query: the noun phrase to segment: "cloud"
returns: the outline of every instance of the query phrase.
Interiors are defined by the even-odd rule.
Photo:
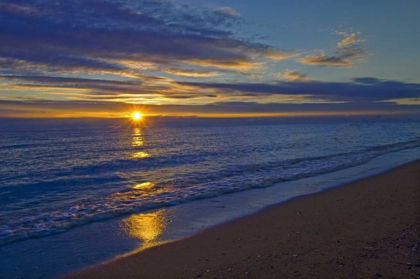
[[[129,64],[142,63],[154,64],[168,69],[181,68],[187,65],[241,70],[254,68],[261,62],[256,59],[261,58],[278,61],[292,57],[297,54],[290,51],[283,51],[270,46],[241,39],[236,32],[243,21],[239,13],[228,7],[208,9],[199,6],[181,5],[176,3],[156,0],[134,1],[113,1],[101,0],[93,1],[59,0],[54,2],[29,0],[25,1],[2,1],[0,12],[0,54],[1,73],[11,75],[25,73],[41,74],[57,72],[71,74],[109,74],[134,77],[142,75],[142,69],[130,68]],[[201,76],[198,71],[193,75],[191,71],[189,77],[209,77],[203,69]],[[187,77],[189,69],[177,73]]]
[[[400,99],[396,99],[388,100],[385,102],[395,103],[401,105],[407,105],[420,106],[420,98],[402,98]]]
[[[286,82],[279,82],[275,84],[255,83],[188,83],[184,82],[179,84],[187,85],[193,87],[211,89],[215,91],[219,91],[225,94],[234,93],[253,93],[258,94],[262,97],[265,95],[305,95],[307,99],[316,101],[321,99],[325,102],[374,102],[405,98],[416,98],[420,97],[420,84],[414,83],[407,83],[396,81],[382,80],[371,78],[356,79],[352,82],[323,82],[310,80],[306,81],[298,80]]]
[[[355,35],[356,34],[351,34],[351,35],[342,40],[343,41],[338,42],[338,47],[347,46],[345,45],[354,44],[356,42]]]
[[[279,73],[277,77],[284,78],[291,80],[299,80],[304,81],[308,80],[307,75],[305,74],[300,73],[296,71],[293,71],[289,70],[284,73]]]
[[[165,99],[182,99],[205,98],[213,98],[217,95],[210,94],[209,90],[201,92],[194,87],[188,85],[178,84],[169,79],[155,79],[139,81],[138,79],[132,79],[123,81],[79,78],[41,76],[0,76],[0,80],[5,84],[4,88],[11,90],[23,90],[31,92],[37,91],[46,92],[48,97],[57,96],[61,99],[98,100],[113,100],[123,102],[137,102],[140,100],[158,100],[162,102]],[[30,96],[24,99],[31,98]]]
[[[206,20],[210,21],[211,23],[219,26],[222,25],[226,27],[231,27],[235,24],[237,24],[241,23],[241,19],[240,15],[237,11],[230,7],[219,7],[211,11],[206,13],[207,17]]]
[[[410,101],[397,101],[402,104],[411,103],[419,97],[419,85],[365,77],[346,82],[321,82],[308,79],[306,75],[295,71],[289,71],[279,74],[284,81],[252,83],[238,82],[238,75],[249,77],[270,77],[270,73],[264,75],[271,63],[293,58],[302,64],[324,66],[349,66],[366,57],[367,53],[362,46],[363,40],[358,32],[342,33],[334,53],[301,56],[299,51],[281,49],[241,36],[245,21],[239,12],[229,7],[206,7],[193,4],[181,4],[177,1],[143,0],[86,0],[82,1],[68,0],[47,1],[43,0],[0,0],[0,65],[1,99],[13,100],[26,103],[51,104],[52,108],[63,106],[77,110],[79,106],[101,106],[109,108],[108,103],[153,103],[163,105],[170,110],[169,104],[181,104],[175,110],[197,113],[201,109],[208,110],[213,109],[225,112],[229,109],[243,113],[248,107],[256,112],[284,108],[275,103],[287,102],[304,103],[328,103],[334,107],[340,103],[350,103],[363,106],[380,102],[405,99]],[[40,96],[50,100],[40,100]],[[161,111],[157,105],[154,110]],[[221,102],[213,104],[216,99]]]
[[[360,37],[361,32],[353,33],[349,34],[349,33],[337,31],[336,34],[346,37],[338,43],[338,48],[345,47],[349,45],[353,45],[359,43],[365,42],[365,40],[361,38]]]
[[[148,80],[140,82],[136,80],[119,81],[92,79],[31,76],[16,76],[12,77],[6,76],[0,77],[7,84],[12,87],[46,90],[55,89],[53,94],[62,94],[59,89],[64,90],[64,94],[68,94],[68,90],[74,90],[78,93],[79,99],[92,99],[92,96],[103,96],[103,98],[131,101],[135,98],[157,99],[161,101],[166,98],[212,98],[216,95],[227,100],[237,99],[241,101],[249,101],[253,99],[259,102],[274,102],[273,96],[282,97],[285,101],[304,102],[312,103],[319,102],[329,103],[346,102],[364,103],[388,101],[389,100],[420,97],[420,84],[378,79],[369,77],[355,79],[350,82],[323,82],[306,79],[304,75],[291,71],[285,73],[292,81],[282,81],[275,83],[223,83],[201,82],[179,82],[171,80]],[[289,96],[294,98],[283,98]]]
[[[337,49],[336,53],[342,58],[351,59],[356,60],[364,58],[367,55],[365,51],[359,47],[357,46],[344,46]]]
[[[215,71],[206,71],[194,70],[178,68],[163,68],[158,70],[168,73],[172,75],[190,77],[211,77],[220,75],[221,74]]]
[[[263,57],[277,61],[279,61],[295,57],[299,55],[299,53],[298,52],[286,51],[271,50],[267,50],[260,53],[261,56]]]
[[[353,64],[347,59],[346,58],[334,55],[335,56],[329,56],[322,54],[321,55],[317,55],[307,56],[302,58],[298,60],[300,63],[308,65],[323,66],[349,66]]]
[[[240,15],[237,11],[230,7],[219,7],[221,8],[217,8],[216,11],[225,16],[230,16],[228,17],[235,18],[240,17]]]
[[[376,78],[370,77],[365,77],[361,78],[355,78],[352,80],[358,83],[370,85],[373,85],[381,83],[381,80]]]
[[[55,53],[50,51],[29,51],[18,51],[8,52],[6,51],[0,52],[0,72],[7,73],[23,73],[27,72],[38,73],[54,73],[58,72],[63,73],[72,73],[76,72],[93,73],[102,73],[119,74],[119,75],[131,73],[132,76],[137,75],[121,65],[97,59],[92,59],[79,56],[67,55],[59,53]]]
[[[355,60],[361,60],[366,56],[366,52],[358,46],[347,45],[341,47],[337,49],[335,55],[327,55],[323,54],[317,55],[312,55],[308,56],[298,59],[298,62],[308,65],[321,66],[337,66],[344,67],[351,66]]]
[[[23,4],[17,4],[13,3],[1,2],[0,5],[0,10],[1,10],[3,14],[18,15],[35,15],[38,11],[37,9],[31,6]]]
[[[365,40],[359,37],[361,33],[360,32],[348,34],[348,33],[341,31],[336,31],[337,36],[338,35],[346,37],[337,43],[337,48],[334,54],[330,55],[326,55],[323,53],[319,55],[311,55],[298,59],[298,62],[308,65],[319,66],[332,66],[347,67],[352,65],[354,61],[363,59],[368,54],[363,49],[360,43],[365,42]]]
[[[58,91],[60,89],[65,92],[64,94],[69,94],[68,90],[74,90],[78,91],[83,90],[81,93],[85,95],[110,95],[117,96],[124,93],[137,94],[137,95],[154,93],[166,88],[165,86],[151,86],[139,81],[121,81],[109,80],[91,79],[79,78],[57,77],[35,76],[0,76],[0,79],[9,83],[14,87],[31,89],[36,90],[48,90],[55,89],[55,94],[63,94]]]

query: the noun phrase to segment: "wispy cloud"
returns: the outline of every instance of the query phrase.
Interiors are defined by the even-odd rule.
[[[259,51],[258,54],[263,57],[277,61],[279,61],[295,57],[299,55],[299,53],[298,52],[290,51],[266,50],[268,51]]]
[[[216,71],[193,70],[190,69],[176,68],[162,68],[158,70],[177,76],[194,77],[211,77],[220,75],[220,73]]]
[[[296,80],[305,81],[309,80],[306,74],[298,73],[300,72],[288,70],[289,71],[285,71],[287,72],[277,74],[277,75],[279,78],[283,78],[291,80]]]
[[[361,38],[360,39],[361,32],[359,31],[355,33],[349,33],[342,31],[336,31],[336,34],[339,35],[344,36],[344,39],[337,43],[338,47],[338,48],[343,47],[350,45],[353,45],[359,43],[365,42],[365,40]]]
[[[330,55],[327,55],[322,52],[321,54],[317,55],[311,55],[298,59],[298,62],[308,65],[321,66],[337,66],[344,67],[351,66],[355,60],[359,60],[365,57],[367,54],[361,45],[366,40],[360,38],[361,32],[353,33],[349,33],[342,31],[336,31],[337,36],[338,35],[346,37],[337,43],[337,48],[334,54]]]
[[[352,63],[347,59],[343,57],[335,55],[331,56],[328,56],[324,54],[320,54],[322,55],[313,55],[304,57],[298,60],[300,63],[309,65],[322,66],[350,66]]]

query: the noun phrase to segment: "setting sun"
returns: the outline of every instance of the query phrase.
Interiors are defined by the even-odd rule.
[[[142,119],[142,114],[139,112],[133,112],[132,117],[132,119],[137,121]]]

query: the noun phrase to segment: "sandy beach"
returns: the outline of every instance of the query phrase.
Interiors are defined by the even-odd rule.
[[[420,233],[420,160],[381,174],[311,195],[296,198],[285,203],[273,206],[255,214],[203,231],[191,237],[159,246],[69,275],[67,278],[420,278],[420,256],[419,251]]]

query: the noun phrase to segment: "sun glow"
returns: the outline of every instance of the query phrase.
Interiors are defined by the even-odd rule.
[[[132,115],[132,119],[136,121],[137,121],[141,120],[143,116],[142,113],[138,112],[133,112]]]

